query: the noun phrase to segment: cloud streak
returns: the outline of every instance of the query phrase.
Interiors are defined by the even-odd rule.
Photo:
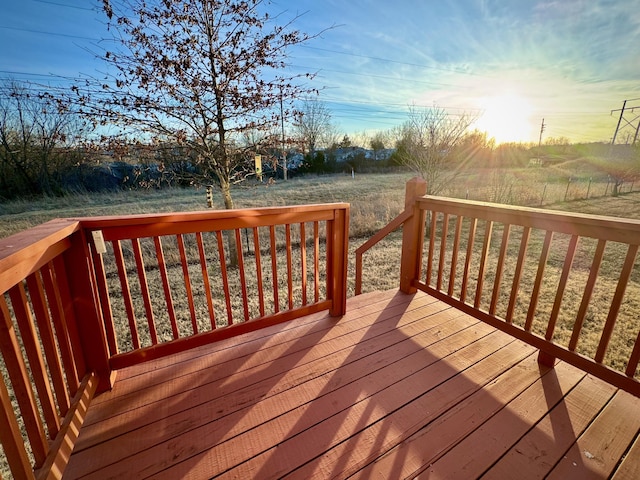
[[[275,0],[269,8],[283,19],[297,17],[296,26],[309,33],[324,32],[306,48],[299,48],[291,52],[290,69],[297,72],[310,71],[318,73],[315,83],[345,133],[385,129],[401,123],[410,104],[437,105],[447,108],[474,111],[487,104],[488,99],[508,94],[523,97],[531,106],[531,140],[537,139],[540,118],[548,119],[548,134],[567,136],[574,140],[608,140],[616,124],[609,111],[618,108],[624,99],[640,97],[640,11],[635,0],[448,0],[433,2],[365,0]],[[14,29],[0,29],[0,42],[11,47],[0,51],[0,67],[19,79],[32,79],[15,73],[37,74],[54,81],[48,74],[76,76],[81,72],[94,75],[102,68],[90,53],[92,41],[73,37],[100,38],[106,36],[104,21],[99,11],[86,9],[84,0],[64,0],[70,7],[26,0],[19,2],[5,2],[1,23]],[[49,35],[46,31],[70,36]]]

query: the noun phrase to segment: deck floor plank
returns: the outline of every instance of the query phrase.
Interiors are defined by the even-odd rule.
[[[407,439],[414,436],[418,431],[423,431],[425,425],[433,425],[438,418],[449,411],[466,410],[466,406],[491,382],[491,386],[496,386],[518,392],[522,385],[528,385],[539,377],[537,362],[532,353],[518,342],[513,342],[483,359],[457,375],[449,381],[438,386],[392,413],[393,422],[378,421],[325,453],[315,462],[310,462],[292,472],[292,477],[321,478],[346,478],[354,474],[354,478],[370,478],[374,475],[370,463],[379,458],[374,472],[382,478],[400,472],[394,465],[397,459],[403,457],[398,451],[398,445],[406,445]],[[446,430],[437,435],[438,442],[433,444],[444,450],[447,443],[445,435],[454,433],[450,430]],[[390,468],[384,473],[383,463]],[[404,458],[398,463],[405,464]]]
[[[553,369],[539,366],[533,348],[422,293],[407,295],[391,291],[360,296],[349,300],[347,314],[339,319],[316,314],[124,369],[118,375],[113,391],[100,395],[91,406],[64,478],[120,479],[125,478],[352,478],[476,478],[486,472],[488,477],[501,479],[500,474],[516,467],[520,478],[534,478],[554,467],[567,478],[582,478],[566,470],[560,456],[584,449],[607,458],[607,476],[616,470],[619,478],[634,478],[640,449],[637,439],[639,426],[615,420],[616,416],[637,415],[640,401],[561,362]],[[597,451],[596,438],[606,436],[606,452]],[[608,438],[607,426],[615,425],[618,439]],[[535,448],[552,452],[536,460]]]
[[[580,478],[587,480],[592,479],[608,478],[613,471],[630,444],[636,437],[640,428],[640,404],[639,399],[624,392],[618,392],[600,414],[578,439],[564,456],[548,477],[549,479]],[[621,411],[635,411],[636,415],[619,415]]]
[[[502,479],[511,472],[516,471],[524,472],[522,478],[542,478],[549,473],[571,447],[590,424],[609,398],[610,389],[605,389],[604,396],[595,394],[596,390],[602,393],[601,388],[594,388],[588,383],[584,384],[589,388],[576,388],[557,405],[530,431],[503,456],[482,478],[487,480],[492,479],[498,480]],[[588,377],[585,382],[592,382],[592,378]]]
[[[612,477],[612,480],[636,480],[640,478],[640,435],[639,433],[630,449],[625,455],[623,460]]]
[[[299,466],[318,458],[338,444],[387,417],[390,412],[394,412],[394,425],[396,412],[401,410],[407,400],[413,401],[426,392],[456,375],[458,371],[448,362],[472,364],[505,346],[507,340],[498,335],[490,334],[491,339],[484,337],[483,348],[463,348],[446,357],[444,361],[436,361],[413,375],[389,386],[376,391],[362,401],[358,399],[349,407],[328,415],[328,411],[321,403],[317,408],[318,416],[312,417],[311,422],[306,418],[301,419],[281,440],[274,444],[278,448],[272,448],[257,456],[240,463],[233,469],[225,473],[221,478],[264,478],[272,472],[277,472],[278,477],[288,474]],[[371,376],[359,385],[354,385],[355,389],[366,388],[371,389]],[[325,417],[319,425],[313,421]],[[436,345],[448,348],[443,341]],[[334,403],[333,394],[328,400]],[[295,476],[305,478],[302,473]],[[394,364],[391,368],[402,367]]]
[[[429,475],[437,477],[445,476],[454,479],[478,478],[515,443],[526,433],[575,387],[590,390],[596,407],[593,412],[594,416],[615,391],[614,387],[590,377],[585,378],[581,371],[573,375],[546,375],[524,392],[517,397],[437,461],[428,467]],[[474,452],[474,455],[464,455],[464,452]]]
[[[513,383],[502,382],[491,384],[479,391],[476,395],[444,415],[395,448],[391,455],[387,455],[361,472],[360,478],[389,475],[399,471],[406,476],[418,475],[426,469],[422,476],[438,478],[453,474],[453,478],[477,478],[482,472],[483,462],[488,462],[501,442],[509,439],[500,435],[509,433],[509,429],[523,428],[517,417],[505,412],[504,405],[516,400],[523,407],[531,402],[531,408],[537,406],[539,412],[546,408],[544,400],[542,405],[534,404],[545,394],[545,386],[558,384],[554,375],[562,376],[563,382],[551,395],[561,399],[563,391],[567,391],[584,377],[584,373],[565,364],[556,365],[557,371],[549,371],[536,365],[532,366],[538,374],[529,382]],[[465,451],[461,458],[455,457]],[[473,456],[465,452],[474,452]],[[504,417],[508,417],[505,423]]]

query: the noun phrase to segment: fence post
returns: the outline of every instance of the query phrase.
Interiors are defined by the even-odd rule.
[[[108,390],[113,386],[112,372],[109,363],[109,353],[103,321],[98,301],[97,294],[94,289],[95,283],[92,272],[91,261],[88,242],[85,234],[82,230],[71,236],[72,247],[64,254],[64,263],[73,305],[65,305],[65,310],[69,309],[69,318],[75,319],[80,338],[87,371],[96,371],[99,381],[96,393]],[[82,376],[87,372],[80,372]]]
[[[328,290],[332,302],[329,312],[330,316],[341,316],[346,313],[347,287],[348,246],[349,230],[349,205],[345,208],[339,208],[335,210],[335,216],[329,231],[331,245],[328,252],[329,258],[329,271],[327,272]]]
[[[403,231],[400,278],[400,290],[405,293],[411,294],[416,292],[416,288],[412,284],[413,280],[418,278],[421,270],[422,250],[424,235],[425,211],[416,207],[416,199],[426,194],[427,186],[425,180],[419,177],[415,177],[407,182],[405,193],[405,210],[412,210],[413,214],[403,225]]]

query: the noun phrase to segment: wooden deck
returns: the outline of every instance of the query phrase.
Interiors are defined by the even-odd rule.
[[[94,398],[64,478],[299,478],[478,478],[591,478],[640,479],[640,400],[561,361],[553,370],[537,364],[537,350],[421,292],[411,296],[391,290],[350,298],[347,315],[339,319],[320,313],[135,366],[119,371],[113,390]]]

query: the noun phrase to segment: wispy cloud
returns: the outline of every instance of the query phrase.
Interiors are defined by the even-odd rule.
[[[549,132],[555,128],[574,139],[608,139],[611,130],[609,111],[618,107],[625,98],[640,97],[640,10],[636,0],[447,0],[440,1],[387,0],[275,0],[270,7],[284,18],[298,17],[295,26],[309,33],[325,32],[307,47],[293,50],[290,60],[292,70],[319,72],[314,84],[322,90],[321,97],[329,103],[337,122],[346,131],[388,128],[401,122],[409,104],[439,105],[449,108],[476,110],[488,98],[508,92],[526,98],[531,105],[533,137],[541,116],[549,119]],[[86,49],[91,41],[34,33],[30,30],[100,38],[104,28],[99,11],[69,8],[30,1],[3,4],[3,23],[24,31],[0,30],[0,42],[16,46],[0,52],[0,63],[6,71],[46,74],[53,73],[95,72],[98,67]]]

